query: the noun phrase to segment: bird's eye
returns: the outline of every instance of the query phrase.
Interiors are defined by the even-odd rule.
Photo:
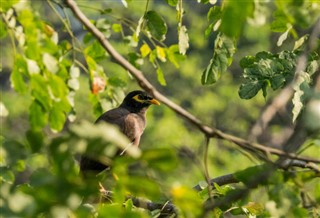
[[[150,100],[150,97],[149,97],[145,95],[138,95],[138,99],[143,100]]]

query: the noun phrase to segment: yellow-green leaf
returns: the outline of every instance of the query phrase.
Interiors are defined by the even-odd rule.
[[[159,82],[162,86],[166,86],[166,80],[165,80],[163,72],[161,68],[159,67],[158,66],[157,73],[157,78]]]
[[[141,46],[140,51],[142,58],[146,57],[151,51],[150,47],[146,44],[145,43]]]
[[[157,46],[156,47],[156,52],[158,59],[159,59],[163,62],[166,62],[166,56],[165,49],[163,47]]]

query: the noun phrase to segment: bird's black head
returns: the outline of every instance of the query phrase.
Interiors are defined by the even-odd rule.
[[[135,90],[127,94],[122,103],[121,106],[126,108],[130,110],[132,112],[138,112],[145,108],[149,107],[152,104],[156,105],[160,105],[160,103],[155,99],[147,93],[143,91],[139,90]]]

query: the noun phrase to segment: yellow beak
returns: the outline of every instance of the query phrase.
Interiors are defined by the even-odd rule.
[[[160,105],[160,102],[155,99],[151,99],[153,100],[149,100],[148,102],[155,105]]]

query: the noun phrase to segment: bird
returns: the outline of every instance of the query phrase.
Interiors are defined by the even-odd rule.
[[[123,134],[127,136],[133,146],[139,146],[140,140],[146,126],[146,112],[150,105],[160,105],[160,102],[144,91],[139,90],[135,90],[128,93],[120,105],[116,108],[109,110],[104,113],[97,119],[95,123],[106,122],[118,126],[120,130]],[[80,160],[80,172],[96,172],[98,173],[110,167],[86,156],[82,156]],[[126,151],[121,151],[117,153],[118,155],[123,153]]]

